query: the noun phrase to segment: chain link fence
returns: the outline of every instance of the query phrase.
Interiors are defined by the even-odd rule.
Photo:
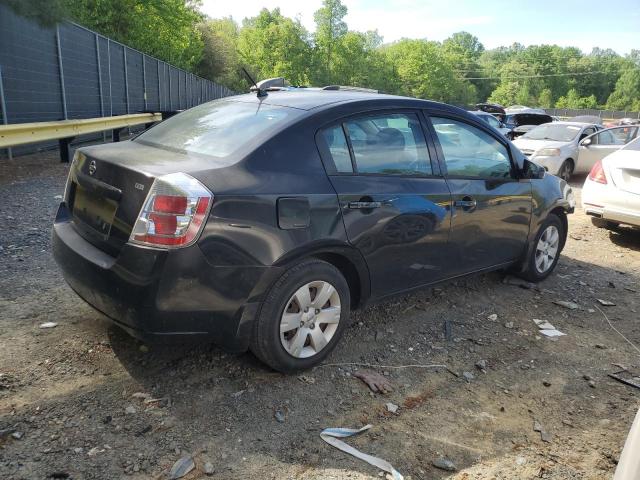
[[[161,61],[78,25],[66,21],[48,29],[16,14],[6,6],[0,5],[0,123],[7,124],[101,117],[151,111],[156,112],[183,110],[210,100],[235,94],[227,88]],[[30,145],[14,148],[13,153],[17,155],[57,145],[54,141],[49,144]]]

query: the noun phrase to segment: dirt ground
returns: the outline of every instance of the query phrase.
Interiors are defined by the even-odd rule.
[[[617,329],[640,346],[640,234],[632,232],[613,233],[596,229],[579,209],[571,218],[568,241],[555,274],[533,289],[503,283],[503,274],[488,274],[392,300],[352,314],[352,325],[326,365],[300,375],[286,376],[269,371],[250,354],[230,355],[212,346],[145,346],[125,335],[77,297],[64,282],[50,254],[50,229],[66,176],[66,166],[58,163],[55,152],[0,161],[0,478],[5,479],[164,479],[176,460],[191,454],[197,467],[185,479],[369,479],[383,476],[379,470],[324,443],[318,435],[323,428],[373,426],[369,431],[347,441],[355,447],[390,461],[407,479],[610,479],[639,403],[640,391],[607,377],[609,372],[640,365],[640,355],[612,329],[596,306],[598,298],[616,303],[607,307],[599,305]],[[352,374],[360,367],[330,364],[356,362],[372,364],[394,384],[393,393],[374,394]],[[546,320],[566,334],[555,340],[539,335],[533,318]],[[431,463],[442,456],[454,462],[457,472],[436,469]],[[459,376],[442,369],[393,368],[391,366],[445,364]],[[553,303],[557,300],[576,302],[580,307],[574,311]],[[395,415],[386,410],[388,401],[399,406]],[[43,322],[57,322],[56,328],[40,329]],[[483,360],[487,363],[483,372],[474,364]],[[582,178],[573,184],[578,197]],[[206,461],[214,471],[205,474]]]

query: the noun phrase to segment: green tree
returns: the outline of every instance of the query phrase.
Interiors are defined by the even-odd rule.
[[[68,16],[68,9],[65,0],[0,0],[0,4],[4,4],[10,8],[16,13],[22,16],[35,21],[44,26],[50,26],[55,24]]]
[[[198,27],[203,43],[203,55],[195,70],[201,76],[215,81],[237,91],[246,90],[246,78],[240,74],[240,63],[238,49],[239,27],[231,17],[217,19],[212,19],[202,22]]]
[[[624,71],[617,81],[614,90],[610,95],[606,104],[607,109],[620,110],[627,110],[640,111],[640,68],[633,67]]]
[[[263,9],[258,16],[244,20],[238,39],[238,53],[240,61],[254,76],[255,80],[267,78],[282,76],[295,85],[305,85],[308,81],[308,75],[310,64],[311,50],[308,39],[309,35],[300,22],[283,16],[278,8],[271,11]]]
[[[191,70],[199,63],[203,50],[203,44],[197,26],[203,17],[199,10],[200,2],[193,0],[64,0],[68,12],[72,19],[84,26],[148,54],[155,56],[176,66]]]
[[[538,99],[538,105],[543,108],[552,108],[553,106],[553,101],[552,92],[550,88],[546,88],[541,91],[539,96]]]
[[[314,55],[316,60],[314,78],[321,84],[327,84],[334,83],[338,77],[334,74],[334,59],[335,53],[348,31],[347,25],[343,20],[347,13],[347,7],[343,5],[340,0],[323,0],[323,6],[315,12],[314,17],[316,25],[316,31],[314,35],[314,44],[315,48]]]

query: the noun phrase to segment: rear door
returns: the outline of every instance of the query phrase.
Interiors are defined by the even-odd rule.
[[[492,131],[469,123],[464,119],[447,113],[433,112],[430,117],[438,152],[447,182],[452,194],[453,205],[450,244],[456,263],[455,270],[457,274],[472,272],[517,260],[523,253],[527,242],[532,206],[532,194],[530,180],[518,180],[515,165],[512,161],[507,143]]]
[[[589,172],[595,163],[610,154],[618,150],[637,136],[638,126],[622,126],[603,130],[594,134],[589,137],[590,141],[589,145],[580,144],[579,149],[578,160],[576,168],[576,173],[584,173]]]
[[[326,127],[318,133],[317,141],[332,184],[337,192],[349,241],[363,254],[370,271],[372,294],[379,297],[435,281],[447,276],[448,259],[447,248],[450,223],[450,193],[444,179],[440,174],[432,144],[427,144],[419,111],[402,111],[372,113],[350,117]]]

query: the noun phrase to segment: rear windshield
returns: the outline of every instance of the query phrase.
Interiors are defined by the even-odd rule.
[[[216,100],[190,109],[164,121],[137,137],[134,141],[183,153],[193,153],[217,157],[226,157],[254,142],[269,135],[291,120],[300,116],[302,112],[290,108],[270,105],[226,100]]]

